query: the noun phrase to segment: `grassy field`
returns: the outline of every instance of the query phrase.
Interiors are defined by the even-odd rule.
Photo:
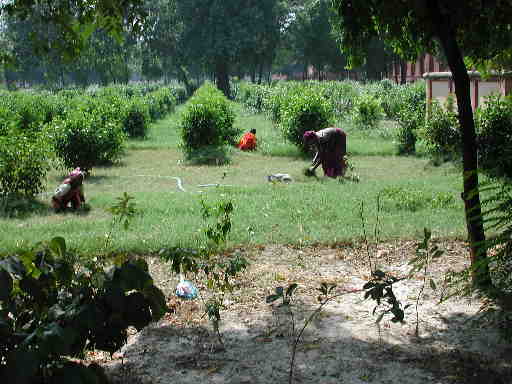
[[[358,238],[362,236],[361,207],[363,203],[367,232],[373,232],[378,213],[381,239],[418,237],[425,226],[431,228],[436,236],[456,237],[464,235],[463,204],[459,197],[461,188],[460,173],[451,166],[433,167],[422,157],[396,157],[390,131],[394,128],[390,122],[384,122],[379,134],[357,133],[348,127],[348,148],[355,173],[361,182],[342,182],[321,177],[317,179],[303,176],[302,171],[311,160],[301,157],[293,146],[283,141],[279,133],[264,116],[249,114],[236,105],[237,117],[236,124],[245,131],[256,127],[260,150],[253,153],[243,153],[234,149],[230,152],[233,161],[227,166],[192,166],[184,163],[180,149],[178,127],[180,108],[174,114],[152,126],[148,139],[128,142],[128,151],[119,165],[106,168],[95,168],[85,183],[87,201],[91,208],[88,212],[56,214],[49,208],[49,194],[63,178],[62,173],[52,172],[47,179],[47,194],[43,194],[33,213],[12,218],[0,217],[0,238],[3,250],[11,250],[21,243],[33,243],[56,236],[64,236],[70,246],[82,252],[103,252],[106,234],[110,231],[112,216],[106,211],[124,191],[133,196],[139,212],[128,231],[116,230],[110,248],[140,253],[155,252],[164,247],[196,244],[202,237],[201,198],[212,204],[221,200],[232,200],[235,207],[229,245],[281,243],[286,244],[334,243]],[[266,181],[266,176],[278,172],[289,173],[295,180],[289,184],[274,184]],[[186,193],[178,190],[174,177],[181,177]],[[202,187],[198,185],[220,183],[221,187]],[[377,209],[377,197],[380,193],[380,210]]]

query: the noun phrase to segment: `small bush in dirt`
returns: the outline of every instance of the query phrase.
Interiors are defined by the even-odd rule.
[[[209,291],[210,296],[205,303],[205,313],[209,318],[220,343],[223,347],[222,336],[219,329],[221,318],[221,310],[225,308],[225,295],[233,290],[235,278],[249,265],[247,260],[239,254],[231,256],[219,251],[224,247],[232,227],[231,215],[235,209],[231,201],[220,201],[215,204],[211,204],[202,199],[201,204],[201,212],[205,225],[201,230],[205,235],[205,243],[198,250],[179,248],[173,248],[161,251],[160,254],[163,259],[171,263],[171,267],[174,272],[179,274],[194,273],[204,282]]]
[[[477,127],[479,132],[478,141],[479,167],[493,176],[512,178],[512,147],[510,144],[512,141],[512,99],[508,98],[504,99],[497,95],[493,95],[488,98],[484,107],[477,110]]]
[[[69,168],[79,167],[89,169],[95,166],[112,163],[118,159],[122,152],[125,136],[120,125],[117,123],[106,122],[95,120],[97,116],[77,110],[68,114],[65,119],[58,119],[50,126],[48,130],[53,142],[56,154],[61,158],[65,166]]]
[[[303,134],[309,130],[317,131],[325,128],[332,124],[333,116],[331,105],[328,102],[320,93],[310,88],[303,88],[301,92],[293,93],[289,96],[287,96],[281,107],[281,121],[280,126],[284,136],[288,141],[296,145],[302,152],[308,151],[303,142]]]
[[[377,98],[367,93],[364,93],[356,99],[352,113],[352,118],[356,126],[361,129],[372,129],[376,128],[383,115],[382,106],[381,108],[380,102]]]
[[[220,147],[227,144],[235,144],[241,132],[233,126],[235,116],[228,99],[211,83],[205,83],[201,88],[197,90],[193,96],[187,103],[181,119],[181,134],[183,142],[183,148],[188,158],[196,151],[200,149]]]
[[[430,107],[430,110],[424,126],[419,132],[420,135],[425,142],[428,154],[436,161],[448,161],[460,158],[461,137],[458,119],[454,112],[442,108],[437,102],[433,102]]]
[[[52,156],[48,140],[43,135],[31,133],[31,134],[11,130],[9,134],[5,136],[0,136],[0,198],[6,198],[9,196],[21,196],[25,198],[32,198],[44,189],[45,178],[50,166],[49,162]]]
[[[141,259],[128,261],[123,255],[118,256],[119,263],[107,270],[101,261],[80,262],[78,257],[67,250],[64,238],[57,237],[48,242],[44,242],[32,248],[21,249],[14,255],[0,255],[0,320],[2,337],[0,341],[0,378],[6,383],[106,383],[106,376],[98,365],[85,366],[76,361],[84,356],[84,351],[98,349],[113,353],[124,345],[127,339],[127,328],[133,326],[139,331],[153,321],[159,320],[167,311],[165,296],[153,283],[146,262]]]

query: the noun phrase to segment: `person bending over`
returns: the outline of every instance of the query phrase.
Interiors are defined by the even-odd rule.
[[[79,167],[73,170],[59,186],[56,190],[52,198],[52,205],[56,212],[65,210],[70,203],[73,210],[80,209],[81,203],[85,202],[85,199],[83,191],[83,182],[85,174]]]
[[[316,151],[312,164],[308,171],[311,175],[321,163],[325,175],[334,178],[344,175],[346,168],[346,163],[344,157],[346,154],[346,134],[341,128],[330,127],[317,131],[306,131],[303,136],[304,144],[309,147],[314,147]]]

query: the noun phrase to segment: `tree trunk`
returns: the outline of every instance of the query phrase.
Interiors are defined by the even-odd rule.
[[[258,84],[261,84],[262,82],[264,66],[264,63],[262,59],[259,64],[259,69],[258,80]]]
[[[490,283],[490,277],[486,257],[485,235],[482,216],[479,192],[477,150],[475,126],[471,104],[470,93],[470,80],[462,55],[449,21],[440,12],[437,0],[433,1],[434,20],[439,20],[439,38],[450,68],[455,86],[458,110],[458,116],[460,124],[462,137],[463,179],[463,195],[467,228],[470,245],[470,252],[472,268],[472,276],[474,285],[478,287],[487,287]]]
[[[190,82],[190,80],[188,76],[188,71],[183,66],[179,65],[177,65],[178,76],[180,80],[184,83],[187,94],[187,97],[190,97],[194,91],[193,86]]]
[[[401,59],[399,60],[400,70],[400,84],[406,84],[407,76],[407,64],[405,60]]]
[[[215,68],[215,73],[217,88],[222,91],[227,98],[230,98],[230,93],[229,74],[228,65],[226,61],[222,59],[218,59]]]

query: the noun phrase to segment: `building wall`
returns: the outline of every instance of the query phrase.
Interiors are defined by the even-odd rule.
[[[512,82],[510,78],[504,77],[492,77],[482,80],[477,72],[470,72],[470,87],[471,103],[473,110],[485,103],[486,97],[493,93],[504,95],[509,95],[512,91]],[[451,94],[455,99],[455,107],[456,102],[454,85],[451,76],[451,72],[429,72],[424,75],[426,80],[427,92],[426,91],[427,101],[429,103],[433,100],[437,100],[441,106],[445,105],[447,97]]]

